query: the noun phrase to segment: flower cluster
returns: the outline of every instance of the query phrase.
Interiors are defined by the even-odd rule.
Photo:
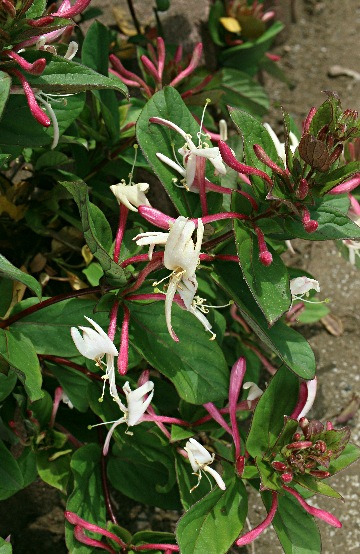
[[[54,10],[54,6],[36,18],[29,17],[28,13],[35,2],[22,0],[18,2],[7,0],[1,3],[0,10],[1,33],[0,40],[0,69],[8,74],[12,80],[11,94],[21,93],[25,95],[31,113],[38,123],[47,128],[53,123],[54,127],[54,148],[58,139],[58,126],[55,114],[50,104],[40,90],[33,88],[29,82],[27,75],[39,76],[44,72],[47,63],[45,57],[39,57],[33,62],[29,62],[23,54],[29,47],[38,52],[45,51],[56,54],[56,48],[50,44],[65,35],[70,35],[74,24],[72,18],[81,13],[89,4],[91,0],[76,0],[75,4],[71,5],[70,0],[63,0],[58,9]],[[77,47],[76,42],[71,42],[64,57],[70,61],[76,53]]]

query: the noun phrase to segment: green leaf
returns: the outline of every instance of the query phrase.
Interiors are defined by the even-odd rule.
[[[38,452],[36,458],[37,464],[37,468],[40,478],[51,486],[58,489],[63,493],[67,493],[67,485],[70,475],[70,468],[71,452],[66,451],[54,459],[52,461],[51,457],[58,452],[53,449]]]
[[[0,402],[2,402],[12,391],[17,381],[17,376],[15,372],[10,370],[9,369],[8,375],[6,375],[2,373],[0,373]]]
[[[1,461],[0,468],[0,501],[8,498],[23,488],[23,476],[16,460],[5,446],[3,442],[0,439],[0,457]]]
[[[48,354],[57,356],[70,357],[79,356],[79,353],[75,346],[70,334],[70,330],[71,326],[79,326],[88,325],[83,316],[87,316],[93,319],[100,325],[106,327],[108,320],[107,314],[101,313],[94,315],[94,301],[77,298],[73,298],[47,307],[37,311],[20,320],[13,324],[12,328],[26,335],[32,342],[37,353],[40,354]],[[16,312],[27,308],[35,303],[32,298],[18,304]]]
[[[11,77],[6,73],[2,71],[0,71],[0,120],[8,98],[10,93],[11,79]]]
[[[311,475],[306,474],[302,475],[294,475],[294,482],[311,491],[314,493],[319,494],[330,497],[339,499],[343,499],[341,495],[329,485],[326,482],[313,477]]]
[[[184,137],[164,126],[148,122],[150,117],[158,117],[172,121],[197,141],[196,136],[199,130],[199,126],[186,106],[178,92],[173,87],[166,87],[161,91],[157,92],[147,103],[143,109],[138,119],[136,128],[138,142],[145,157],[162,183],[167,193],[180,215],[192,217],[200,217],[201,213],[200,203],[198,194],[189,192],[184,188],[176,187],[173,182],[173,178],[182,179],[179,173],[172,169],[159,159],[155,154],[159,152],[174,160],[174,153],[184,146]],[[217,202],[221,201],[221,195],[207,193],[209,206],[214,210],[219,204],[214,205],[209,200],[215,196]],[[212,182],[214,171],[209,169],[209,178]]]
[[[350,465],[356,461],[360,458],[360,449],[356,444],[348,443],[345,447],[340,456],[336,459],[331,461],[328,470],[333,475],[337,473]]]
[[[337,185],[342,182],[349,178],[360,171],[360,161],[353,161],[355,162],[350,162],[345,165],[334,170],[330,171],[317,175],[315,179],[316,183],[314,186],[317,190],[319,188],[317,192],[322,195],[328,192]]]
[[[288,493],[283,496],[278,494],[278,508],[272,523],[284,550],[284,554],[321,554],[321,542],[319,530],[312,516],[305,511],[294,497]],[[263,493],[262,496],[265,506],[269,511],[271,503],[271,497],[269,493]]]
[[[70,192],[78,206],[80,212],[85,239],[91,252],[99,262],[103,269],[110,285],[123,286],[127,283],[125,273],[121,267],[116,263],[113,260],[106,250],[106,246],[101,243],[96,226],[96,221],[99,222],[100,218],[102,223],[101,236],[104,240],[104,216],[99,214],[100,210],[92,208],[89,199],[87,185],[81,180],[76,182],[62,182],[61,184]],[[106,237],[110,231],[107,226]],[[96,214],[96,219],[94,220],[93,214]]]
[[[45,10],[46,6],[46,0],[34,0],[29,8],[26,12],[26,18],[30,19],[34,19],[38,18],[42,16]]]
[[[18,281],[27,286],[31,290],[35,293],[38,298],[41,299],[42,293],[42,288],[39,282],[33,277],[17,268],[3,256],[0,253],[0,276],[13,281]]]
[[[31,86],[40,89],[43,93],[70,94],[74,94],[96,89],[113,89],[127,96],[127,87],[122,83],[120,79],[115,79],[102,75],[91,69],[81,64],[63,57],[50,54],[42,51],[41,56],[47,58],[47,64],[44,71],[40,76],[28,75],[28,79]],[[32,62],[33,54],[29,52],[25,58]]]
[[[103,495],[100,466],[101,460],[101,450],[98,444],[87,444],[76,451],[73,456],[71,462],[71,469],[73,473],[74,481],[73,490],[68,499],[66,509],[75,513],[85,520],[102,527],[106,527],[106,510]],[[66,543],[71,554],[88,554],[94,551],[81,544],[74,538],[73,533],[74,527],[66,521]]]
[[[112,485],[118,490],[127,496],[139,502],[166,509],[180,509],[180,502],[176,484],[167,492],[160,492],[162,487],[165,491],[168,480],[168,472],[164,470],[164,465],[158,461],[151,461],[135,447],[136,435],[137,430],[134,430],[133,447],[128,442],[121,450],[118,447],[114,448],[115,457],[111,457],[108,463],[108,475]]]
[[[295,407],[298,397],[299,380],[296,375],[290,372],[285,368],[281,366],[270,382],[270,383],[260,398],[255,410],[249,434],[246,443],[246,448],[252,457],[260,456],[267,452],[274,444],[284,425],[284,415],[290,415]]]
[[[0,356],[9,363],[25,386],[25,389],[31,401],[39,400],[43,395],[41,388],[42,382],[42,377],[39,362],[32,342],[18,331],[15,330],[7,331],[0,329]]]
[[[243,527],[247,512],[247,494],[241,479],[234,479],[227,487],[226,491],[216,488],[189,509],[179,521],[176,530],[176,537],[182,554],[225,554],[239,535]]]
[[[181,440],[185,440],[188,438],[192,437],[194,433],[191,431],[180,426],[176,425],[172,425],[171,428],[171,437],[170,441],[172,442],[176,442]]]
[[[98,21],[94,21],[87,31],[82,47],[81,57],[83,65],[103,75],[108,75],[108,56],[109,34],[109,29],[104,25]]]
[[[12,554],[13,552],[11,543],[0,537],[0,554]]]
[[[255,41],[249,41],[237,46],[223,50],[220,56],[220,61],[224,66],[237,68],[240,67],[244,71],[252,75],[256,73],[259,63],[265,54],[269,49],[276,35],[284,28],[284,24],[279,21],[277,21],[272,25]]]
[[[174,304],[172,308],[172,324],[179,338],[178,344],[171,338],[166,327],[163,303],[159,301],[147,304],[129,303],[130,315],[130,343],[151,365],[172,381],[181,397],[189,403],[201,404],[225,399],[228,394],[228,385],[229,373],[224,356],[218,344],[214,341],[209,340],[209,335],[193,315]]]
[[[220,101],[224,111],[228,105],[245,110],[249,113],[255,116],[260,117],[266,114],[269,108],[269,101],[268,96],[265,91],[264,87],[252,79],[248,74],[236,69],[224,68],[221,72],[221,89],[224,93]]]
[[[17,462],[23,477],[23,489],[29,485],[37,479],[36,456],[31,447],[25,447],[19,458],[17,458]]]
[[[62,388],[75,408],[81,412],[86,412],[89,406],[87,395],[87,389],[90,379],[85,375],[69,367],[61,366],[51,364],[51,372],[58,380]]]
[[[39,147],[51,144],[53,137],[53,125],[47,128],[43,127],[35,120],[30,111],[25,98],[21,95],[13,96],[12,94],[6,107],[1,124],[0,144],[4,145],[4,149],[7,145],[18,145],[32,148]],[[48,99],[55,113],[59,128],[60,137],[82,111],[85,103],[85,94],[79,94],[58,100]]]
[[[239,266],[233,263],[226,263],[216,261],[216,273],[212,272],[212,277],[218,285],[224,289],[236,303],[242,315],[246,321],[263,342],[268,345],[293,372],[305,379],[312,379],[315,374],[315,358],[312,349],[302,335],[286,325],[282,321],[277,321],[270,329],[266,320],[252,296],[244,280]]]
[[[290,308],[291,298],[287,270],[279,255],[274,251],[272,251],[273,261],[270,266],[265,267],[259,260],[259,249],[257,237],[240,223],[234,221],[235,240],[241,268],[245,279],[255,300],[271,326],[286,311]]]

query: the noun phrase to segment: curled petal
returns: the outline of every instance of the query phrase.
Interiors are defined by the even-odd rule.
[[[226,490],[226,486],[222,478],[218,472],[212,468],[208,466],[207,465],[205,469],[204,467],[204,471],[205,471],[211,475],[215,480],[221,490]]]

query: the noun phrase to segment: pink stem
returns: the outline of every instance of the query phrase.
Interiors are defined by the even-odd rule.
[[[267,371],[272,375],[273,375],[277,372],[277,368],[272,365],[267,359],[256,347],[249,343],[245,343],[247,347],[253,351],[257,356],[264,366]]]
[[[141,421],[155,422],[156,423],[158,422],[171,424],[175,424],[180,426],[189,427],[195,424],[192,424],[181,419],[167,416],[162,416],[154,414],[144,414],[142,417]],[[210,420],[213,417],[209,417]]]
[[[144,544],[140,546],[131,546],[131,549],[135,551],[150,550],[162,550],[170,552],[179,552],[179,547],[175,545],[168,544],[164,544],[158,543],[160,544]]]
[[[208,211],[206,194],[205,181],[205,174],[206,158],[201,157],[197,156],[196,159],[196,177],[198,181],[199,185],[200,200],[201,204],[202,212],[202,216],[204,217],[208,215]]]
[[[245,358],[241,357],[235,363],[232,368],[230,376],[229,399],[229,407],[230,419],[232,430],[232,435],[234,440],[235,450],[235,460],[237,460],[241,453],[241,449],[240,436],[238,428],[236,413],[237,402],[244,377],[246,370],[246,362]]]
[[[252,542],[270,525],[276,513],[278,505],[278,498],[276,492],[272,492],[272,504],[267,516],[263,522],[237,540],[235,544],[238,546],[243,546]]]
[[[139,84],[141,88],[143,88],[146,94],[149,98],[152,96],[152,92],[144,80],[143,80],[134,73],[127,70],[125,68],[117,57],[113,53],[109,57],[111,63],[122,79],[124,77],[138,83],[137,87]]]
[[[211,402],[204,404],[203,406],[208,412],[211,416],[225,431],[231,435],[232,435],[232,431],[230,427],[219,411],[217,407]]]
[[[190,89],[186,91],[181,94],[182,99],[184,99],[197,93],[201,91],[213,80],[214,76],[215,75],[207,75],[200,83],[191,89]],[[218,140],[220,139],[216,139],[214,140]]]
[[[285,170],[281,168],[271,159],[260,145],[256,144],[253,147],[254,152],[257,157],[260,161],[266,165],[276,173],[287,179],[288,179],[288,175]]]
[[[163,262],[163,256],[160,257],[162,258],[154,259],[148,263],[146,267],[140,272],[135,283],[128,289],[123,292],[124,295],[132,292],[138,289],[143,283],[148,275],[155,270],[161,266]]]
[[[141,254],[129,258],[123,261],[120,265],[122,268],[126,268],[128,266],[134,264],[132,263],[148,262],[149,260],[148,254]],[[157,258],[161,258],[162,259],[164,253],[162,252],[157,252],[153,254],[153,260]]]
[[[245,332],[250,333],[251,331],[249,327],[246,323],[244,319],[239,316],[237,312],[237,308],[236,304],[233,304],[230,309],[230,314],[232,318],[236,321],[244,328]]]
[[[127,374],[128,362],[129,338],[129,330],[130,312],[127,306],[123,305],[124,312],[124,316],[121,333],[121,338],[120,349],[118,359],[118,370],[121,376]]]
[[[127,218],[129,210],[124,204],[120,204],[120,211],[118,228],[115,241],[114,251],[113,258],[115,263],[118,263],[119,259],[122,242],[125,230]]]
[[[305,510],[307,512],[315,517],[325,521],[325,522],[334,527],[341,528],[342,526],[341,522],[333,515],[327,511],[316,508],[309,505],[302,497],[298,492],[291,488],[283,484],[283,488],[297,499],[300,504]]]

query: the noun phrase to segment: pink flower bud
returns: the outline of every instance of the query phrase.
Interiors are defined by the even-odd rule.
[[[301,450],[309,448],[313,446],[313,443],[310,441],[297,441],[286,445],[286,448],[289,450]]]
[[[286,484],[290,483],[293,479],[293,474],[291,473],[283,473],[281,476],[281,480]]]
[[[282,472],[286,470],[287,470],[287,465],[285,463],[278,461],[273,461],[271,465],[276,471],[280,471]]]

